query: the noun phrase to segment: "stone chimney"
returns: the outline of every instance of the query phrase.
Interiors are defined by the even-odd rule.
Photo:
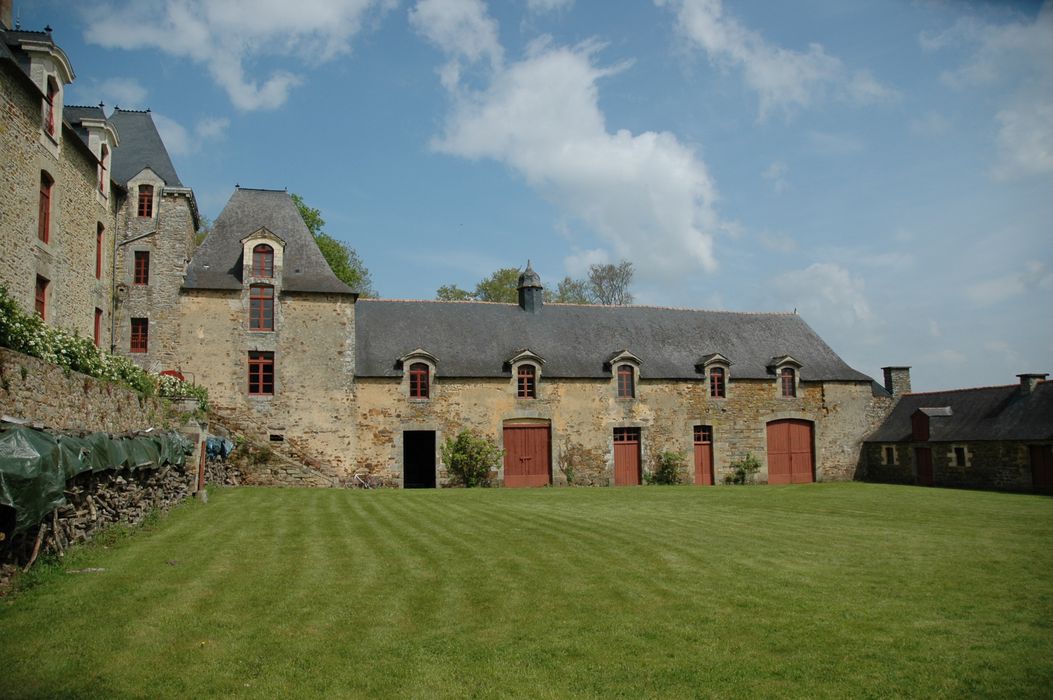
[[[0,0],[0,24],[2,24],[4,28],[9,29],[13,28],[13,0]]]
[[[543,305],[543,288],[541,284],[539,275],[532,269],[529,259],[527,266],[523,273],[519,276],[518,285],[518,294],[519,306],[525,311],[532,313],[539,313]]]
[[[1049,374],[1041,373],[1025,373],[1016,375],[1020,381],[1020,391],[1021,395],[1026,396],[1030,395],[1038,384],[1044,382]]]
[[[888,367],[883,367],[884,379],[884,387],[892,396],[897,397],[911,392],[910,366],[890,366]]]

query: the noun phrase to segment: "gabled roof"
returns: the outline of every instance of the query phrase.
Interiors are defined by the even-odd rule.
[[[148,167],[161,178],[167,187],[183,187],[149,111],[120,110],[118,107],[108,119],[118,132],[120,145],[112,151],[111,179],[126,187],[129,180]]]
[[[82,124],[83,119],[96,119],[106,121],[104,110],[98,106],[67,105],[63,107],[63,117],[72,127],[84,142],[87,145],[89,136],[88,131]],[[119,183],[125,185],[126,181]]]
[[[212,231],[196,251],[189,265],[184,284],[185,289],[242,289],[243,246],[241,242],[247,235],[264,228],[285,241],[281,284],[284,291],[350,294],[356,293],[337,278],[324,258],[291,197],[286,191],[237,188],[215,222]],[[402,347],[396,356],[400,356],[412,347],[429,347],[421,342]]]
[[[695,365],[702,351],[720,351],[736,364],[735,378],[774,378],[765,365],[775,352],[790,352],[802,362],[801,380],[835,380],[872,382],[871,378],[849,367],[796,314],[686,310],[633,306],[603,306],[545,304],[539,313],[527,313],[516,304],[380,300],[362,299],[356,304],[356,375],[366,377],[392,377],[401,374],[395,363],[409,348],[425,347],[440,358],[436,375],[459,377],[508,377],[507,359],[526,347],[545,358],[545,374],[549,377],[610,378],[610,369],[606,364],[611,355],[627,348],[642,361],[641,375],[645,378],[701,379]]]
[[[1039,383],[1029,395],[1023,394],[1019,385],[999,386],[903,395],[883,424],[867,438],[866,442],[890,442],[911,441],[911,417],[918,409],[929,415],[930,441],[1023,440],[1053,440],[1053,382]]]

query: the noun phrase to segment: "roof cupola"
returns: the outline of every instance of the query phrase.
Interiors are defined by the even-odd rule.
[[[518,281],[518,303],[523,310],[532,313],[540,313],[543,303],[543,289],[539,276],[533,269],[529,260],[526,268],[520,275]]]

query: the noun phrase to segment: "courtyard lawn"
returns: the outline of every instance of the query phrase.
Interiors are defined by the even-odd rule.
[[[0,602],[0,697],[474,697],[915,696],[1049,697],[1053,690],[1053,498],[851,483],[778,487],[392,491],[225,489],[214,491],[209,504],[186,503],[154,526],[115,543],[81,550],[31,588]]]

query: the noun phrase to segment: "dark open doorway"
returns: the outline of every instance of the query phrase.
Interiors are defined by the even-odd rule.
[[[404,451],[404,465],[403,484],[404,488],[436,488],[436,471],[435,454],[436,438],[435,431],[404,431],[403,435]]]

